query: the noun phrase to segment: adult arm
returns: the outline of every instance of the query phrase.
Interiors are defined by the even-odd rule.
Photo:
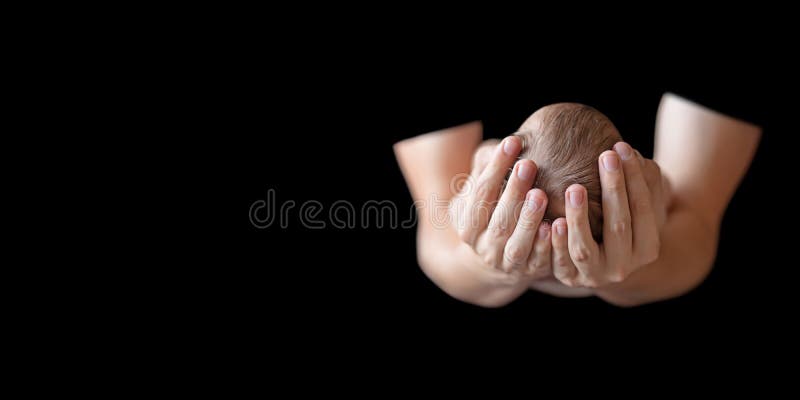
[[[492,197],[497,200],[505,172],[513,165],[519,149],[513,154],[505,154],[498,145],[476,152],[482,137],[482,126],[478,121],[463,125],[423,135],[399,142],[394,147],[395,154],[416,205],[418,218],[417,245],[418,262],[426,275],[445,292],[460,300],[487,307],[496,307],[504,305],[516,298],[528,288],[529,276],[491,268],[492,262],[478,254],[470,240],[464,240],[465,235],[478,232],[461,232],[455,227],[448,209],[453,198],[457,194],[453,186],[454,179],[469,175],[474,154],[487,156],[487,168],[472,166],[475,171],[486,170],[491,179],[484,179],[487,198]],[[513,178],[508,187],[518,186],[521,191],[525,183],[515,182]],[[530,176],[527,188],[532,184],[533,176]],[[534,230],[538,226],[538,222],[531,225]]]
[[[660,250],[657,260],[638,269],[621,282],[608,284],[595,290],[598,296],[613,304],[631,306],[671,298],[684,294],[701,283],[711,270],[716,255],[720,224],[726,208],[751,162],[760,139],[761,128],[716,112],[672,94],[666,94],[662,99],[657,118],[655,152],[655,160],[671,184],[672,194],[667,220],[660,233]]]

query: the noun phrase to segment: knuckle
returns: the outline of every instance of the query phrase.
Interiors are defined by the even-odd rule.
[[[538,221],[531,219],[530,217],[526,217],[524,211],[518,221],[517,226],[527,231],[533,231],[537,229],[539,224]]]
[[[504,255],[506,260],[509,264],[516,265],[521,264],[529,256],[526,253],[525,249],[518,245],[508,245]]]
[[[584,262],[588,261],[591,257],[591,252],[588,247],[583,244],[577,244],[570,247],[570,254],[574,261],[579,262]]]
[[[528,267],[530,275],[537,278],[546,276],[550,272],[548,263],[544,259],[544,257],[536,257],[530,261]]]
[[[484,253],[481,257],[485,264],[488,265],[493,268],[498,269],[502,269],[502,263],[498,263],[498,258],[495,252],[491,251],[487,251],[489,252]]]
[[[564,284],[573,288],[574,284],[574,278],[577,274],[577,272],[574,268],[566,266],[559,263],[554,266],[553,271],[553,276],[558,280]]]
[[[490,225],[487,231],[490,237],[497,239],[504,238],[508,236],[510,230],[509,228],[509,224],[504,221],[498,221]]]
[[[619,220],[612,223],[609,230],[612,235],[623,237],[628,230],[629,222],[626,220]]]
[[[479,179],[475,186],[475,194],[477,199],[481,200],[488,201],[490,197],[490,195],[493,191],[495,186],[490,180],[486,179]]]
[[[568,255],[560,253],[559,253],[554,256],[553,261],[554,265],[557,266],[559,270],[571,269],[570,266],[570,262],[568,256]]]

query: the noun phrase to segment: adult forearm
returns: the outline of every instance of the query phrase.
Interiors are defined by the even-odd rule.
[[[528,282],[522,278],[488,268],[472,248],[461,240],[451,222],[448,207],[454,194],[453,179],[469,172],[473,155],[481,140],[482,130],[480,123],[471,123],[406,140],[395,145],[397,159],[417,208],[418,223],[417,242],[418,261],[425,274],[444,291],[459,300],[487,307],[494,307],[506,304],[518,296],[528,288]]]

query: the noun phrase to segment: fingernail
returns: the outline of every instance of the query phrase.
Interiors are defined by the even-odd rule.
[[[632,149],[628,144],[623,142],[618,143],[614,145],[614,150],[620,155],[623,160],[627,160],[631,158],[633,154],[633,150]]]
[[[568,195],[570,205],[574,208],[578,208],[582,206],[583,202],[584,193],[582,191],[578,190],[573,190],[575,191],[571,191],[567,192],[567,197]]]
[[[519,139],[511,137],[504,139],[503,147],[504,153],[509,156],[516,156],[520,149]]]
[[[559,235],[564,235],[566,230],[564,224],[562,223],[560,223],[556,225],[556,233]]]
[[[518,167],[517,174],[520,179],[525,180],[531,180],[533,177],[533,169],[529,162],[519,162]]]
[[[526,198],[525,205],[529,212],[536,212],[541,208],[543,201],[542,199],[532,193],[529,193]]]
[[[619,168],[619,159],[615,156],[614,156],[609,153],[603,157],[602,163],[603,163],[605,169],[609,171],[617,171]]]
[[[540,224],[539,231],[539,236],[542,238],[546,238],[549,234],[550,230],[550,226],[547,222],[543,222]]]

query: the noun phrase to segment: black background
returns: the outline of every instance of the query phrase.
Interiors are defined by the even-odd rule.
[[[618,344],[657,338],[659,343],[689,342],[701,345],[719,343],[720,337],[748,340],[755,334],[785,338],[792,313],[793,250],[778,233],[784,217],[780,213],[795,196],[777,197],[787,173],[781,146],[792,133],[785,125],[788,107],[780,98],[789,78],[783,59],[756,46],[746,48],[754,59],[744,65],[734,51],[740,42],[709,53],[683,42],[642,54],[637,46],[567,47],[568,51],[498,52],[489,47],[457,47],[442,43],[424,48],[355,46],[322,42],[309,46],[266,46],[256,53],[247,44],[216,47],[214,67],[195,94],[205,103],[190,115],[204,133],[204,146],[195,153],[203,173],[189,190],[219,213],[199,212],[191,216],[211,232],[196,243],[192,255],[203,261],[188,274],[192,294],[182,298],[176,315],[201,315],[204,323],[237,346],[274,335],[325,347],[370,340],[420,340],[434,344],[475,337],[543,345],[564,336],[603,339]],[[423,275],[416,262],[414,229],[365,228],[311,230],[300,225],[297,206],[291,210],[288,228],[257,229],[249,221],[249,208],[273,189],[279,205],[286,201],[320,201],[324,216],[335,201],[346,200],[358,207],[370,200],[396,202],[402,219],[410,215],[411,199],[392,152],[392,144],[403,138],[479,118],[484,121],[485,137],[502,137],[513,132],[530,113],[551,102],[574,101],[592,105],[610,117],[627,141],[651,157],[656,110],[662,93],[672,91],[721,111],[764,125],[766,130],[755,159],[723,221],[719,251],[713,272],[699,288],[680,298],[630,309],[615,308],[597,299],[560,299],[531,291],[502,309],[484,309],[451,299]]]

